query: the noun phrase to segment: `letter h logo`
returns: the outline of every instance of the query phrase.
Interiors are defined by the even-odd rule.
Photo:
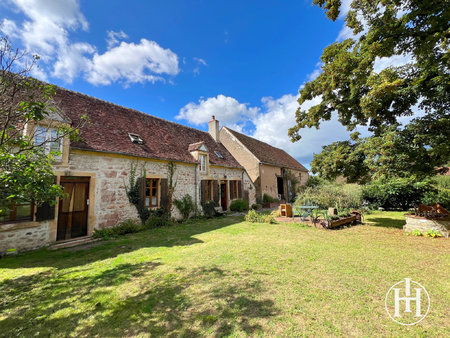
[[[400,301],[405,301],[405,312],[411,312],[411,301],[416,301],[416,312],[415,317],[421,317],[421,288],[414,288],[416,292],[415,297],[411,297],[411,278],[405,278],[405,297],[400,297],[400,288],[394,288],[395,308],[394,317],[400,317]]]

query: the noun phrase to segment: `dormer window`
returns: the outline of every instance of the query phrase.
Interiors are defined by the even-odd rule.
[[[35,130],[34,139],[34,143],[35,145],[43,148],[46,154],[53,152],[62,152],[62,139],[60,135],[57,130],[53,128],[49,128],[41,126],[37,126]],[[62,156],[58,155],[57,158],[59,158]]]
[[[132,142],[133,143],[138,144],[142,144],[144,143],[142,139],[138,134],[132,133],[128,133],[128,135],[129,137]]]
[[[223,159],[223,157],[221,153],[217,151],[215,151],[215,154],[221,159]]]
[[[199,155],[200,167],[200,172],[205,173],[206,173],[206,162],[207,158],[206,155]]]

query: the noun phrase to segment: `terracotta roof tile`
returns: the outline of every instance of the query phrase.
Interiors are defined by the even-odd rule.
[[[222,144],[215,142],[209,133],[175,123],[82,94],[64,89],[58,88],[54,99],[58,106],[72,121],[75,126],[83,115],[87,115],[91,122],[80,130],[82,141],[72,142],[71,147],[87,150],[126,154],[141,157],[194,163],[198,163],[189,152],[189,146],[194,143],[203,142],[210,152],[210,164],[238,168],[243,168],[226,149]],[[144,141],[142,145],[131,142],[128,133],[138,134]],[[219,158],[214,151],[219,151],[224,157]]]
[[[260,161],[264,163],[274,165],[274,166],[285,167],[304,171],[308,171],[304,166],[283,150],[272,146],[266,143],[256,139],[240,133],[230,129],[226,127],[222,127],[228,131],[235,137]]]

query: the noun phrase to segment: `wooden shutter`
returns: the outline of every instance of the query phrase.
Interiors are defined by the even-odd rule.
[[[42,206],[37,206],[36,211],[36,221],[54,220],[55,216],[55,205],[49,205],[51,204],[47,202],[40,205]],[[57,177],[53,175],[53,184],[57,184]]]
[[[161,179],[160,182],[160,207],[165,209],[168,210],[169,204],[169,194],[168,179]]]
[[[207,197],[206,198],[207,194],[206,192],[207,186],[207,182],[206,180],[202,180],[201,183],[201,202],[203,203],[207,201],[206,199]]]
[[[229,192],[230,200],[232,200],[234,195],[233,185],[233,181],[230,180],[229,183]]]
[[[145,197],[146,179],[141,177],[137,179],[137,180],[139,188],[139,207],[141,208],[145,208]]]
[[[238,181],[238,198],[242,198],[243,197],[242,192],[242,181]]]
[[[42,204],[42,205],[37,207],[36,214],[36,221],[54,220],[55,216],[55,205],[49,205],[51,204],[47,202]]]
[[[219,203],[219,180],[218,182],[217,180],[212,182],[213,186],[213,200],[217,203]]]

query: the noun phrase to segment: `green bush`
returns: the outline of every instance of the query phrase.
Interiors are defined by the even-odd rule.
[[[263,215],[265,214],[259,214],[254,210],[253,209],[249,211],[245,217],[245,219],[247,222],[254,223],[267,223],[272,224],[276,223],[275,219],[273,214]]]
[[[438,203],[447,209],[450,209],[450,176],[436,176],[431,180],[431,184],[434,186],[435,190],[426,191],[421,201],[421,203],[429,205],[433,204]]]
[[[257,223],[261,222],[261,218],[259,214],[254,210],[253,209],[248,212],[249,213],[245,216],[245,220],[252,223]]]
[[[233,211],[241,212],[246,211],[250,208],[249,207],[248,201],[241,199],[235,199],[237,200],[233,200],[230,205],[230,210]]]
[[[216,202],[212,201],[209,201],[201,203],[204,215],[204,216],[208,218],[215,217],[216,215],[215,207],[219,206],[218,205]]]
[[[314,187],[307,187],[300,193],[295,203],[297,205],[316,205],[322,209],[326,209],[329,207],[334,207],[339,209],[350,208],[361,208],[362,202],[362,187],[356,184],[342,184],[329,182],[329,183],[318,185]]]
[[[414,229],[411,233],[412,236],[422,236],[422,232],[420,230],[416,229]]]
[[[104,228],[99,230],[94,228],[93,238],[100,238],[105,239],[114,238],[130,233],[135,233],[143,230],[143,227],[135,222],[134,220],[129,219],[124,221],[113,227]]]
[[[152,215],[151,215],[144,224],[143,227],[147,229],[152,229],[161,227],[165,226],[169,226],[173,224],[173,223],[167,213],[156,213]]]
[[[262,205],[257,203],[256,204],[252,204],[251,208],[254,210],[258,210],[262,209]]]
[[[263,196],[263,203],[274,203],[279,202],[279,200],[275,198],[274,198],[266,193]]]
[[[180,212],[182,214],[183,220],[187,220],[196,210],[196,206],[192,199],[192,198],[189,194],[185,194],[181,200],[175,199],[173,202]]]
[[[425,234],[426,237],[437,238],[443,237],[442,236],[442,234],[437,230],[435,230],[429,229]]]
[[[420,202],[423,202],[425,197],[435,193],[437,189],[432,184],[431,180],[418,181],[413,178],[394,178],[389,180],[381,179],[373,182],[365,186],[363,190],[363,197],[372,207],[382,207],[386,209],[399,209],[406,210],[411,207]]]

